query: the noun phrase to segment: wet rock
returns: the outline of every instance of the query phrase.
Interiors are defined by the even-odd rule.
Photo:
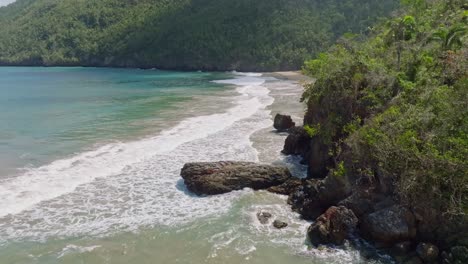
[[[288,225],[288,224],[284,222],[279,220],[275,220],[273,223],[273,226],[278,229],[282,229],[287,227]]]
[[[438,258],[439,254],[439,250],[438,247],[430,243],[421,243],[417,245],[416,251],[418,255],[424,262],[431,263],[435,262]]]
[[[274,119],[274,128],[278,130],[279,131],[285,131],[295,126],[295,124],[290,116],[288,115],[277,114]]]
[[[188,189],[192,192],[198,195],[212,195],[221,194],[236,190],[240,190],[246,188],[251,188],[256,190],[261,189],[266,189],[270,187],[280,185],[292,177],[289,171],[286,167],[259,164],[248,162],[239,162],[224,161],[220,162],[211,162],[189,163],[185,164],[181,171],[181,175]]]
[[[272,214],[267,212],[258,212],[257,214],[257,218],[261,224],[267,224],[269,220],[272,216]]]
[[[292,209],[302,215],[306,220],[314,220],[323,213],[331,206],[335,205],[340,201],[349,195],[349,190],[344,180],[329,174],[324,180],[311,179],[304,181],[303,184],[292,193],[289,198],[288,203],[292,205]]]
[[[292,178],[280,185],[271,187],[267,189],[270,192],[283,195],[288,195],[292,193],[298,188],[302,185],[302,180],[298,178]]]
[[[401,255],[409,253],[412,250],[413,244],[411,241],[403,241],[405,242],[400,242],[394,245],[392,249],[392,250],[395,254],[399,254]]]
[[[344,243],[345,239],[349,237],[351,233],[355,230],[358,220],[354,213],[350,210],[343,206],[338,207],[330,207],[324,214],[317,218],[314,224],[311,225],[308,230],[308,236],[311,242],[314,246],[318,246],[321,244],[333,244],[340,245]]]
[[[360,227],[360,229],[363,234],[371,239],[384,245],[392,245],[396,243],[411,240],[416,236],[415,218],[411,211],[403,206],[394,206],[385,208],[365,216]]]
[[[284,147],[282,151],[283,154],[288,155],[300,155],[304,156],[308,153],[309,149],[309,144],[310,138],[308,134],[306,132],[303,127],[294,127],[289,130],[289,134],[285,141]]]

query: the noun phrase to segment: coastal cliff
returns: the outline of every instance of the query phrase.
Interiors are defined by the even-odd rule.
[[[331,206],[342,206],[353,211],[358,219],[356,232],[373,242],[376,247],[388,250],[400,263],[466,263],[468,259],[467,185],[468,165],[466,160],[468,147],[467,130],[467,91],[468,84],[466,23],[468,6],[460,1],[409,2],[405,12],[377,26],[369,39],[363,40],[356,36],[345,36],[326,53],[320,55],[317,59],[306,62],[304,72],[318,79],[306,85],[303,100],[308,105],[303,126],[292,129],[282,152],[289,155],[300,155],[308,166],[308,179],[289,196],[289,203],[305,218],[321,222],[334,217],[327,209]],[[317,241],[316,226],[309,233],[310,241]],[[320,242],[327,243],[331,241],[325,237]]]

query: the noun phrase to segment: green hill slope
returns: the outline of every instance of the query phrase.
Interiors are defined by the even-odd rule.
[[[343,38],[326,53],[306,63],[304,72],[318,78],[314,84],[307,85],[303,98],[308,105],[305,121],[308,131],[314,131],[311,142],[315,149],[321,149],[328,156],[322,157],[322,171],[311,170],[311,176],[339,177],[347,183],[355,197],[364,192],[391,197],[400,205],[408,206],[417,217],[417,240],[435,242],[444,249],[457,245],[468,246],[468,161],[468,6],[465,1],[422,0],[418,1],[408,1],[402,13],[375,27],[370,38],[364,40],[354,36]],[[319,158],[312,154],[308,159],[311,164]],[[442,263],[466,263],[462,261]]]
[[[362,32],[379,17],[386,15],[397,6],[395,0],[376,1],[368,0],[235,0],[137,0],[129,1],[107,0],[19,0],[13,4],[0,9],[0,63],[4,65],[72,65],[173,68],[181,69],[238,70],[281,70],[298,69],[304,61],[331,44],[336,38],[346,32]]]

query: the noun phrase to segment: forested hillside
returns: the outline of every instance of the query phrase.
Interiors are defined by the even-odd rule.
[[[362,33],[380,17],[385,16],[398,5],[396,0],[375,1],[371,0],[224,0],[138,0],[129,1],[108,0],[20,0],[0,10],[0,63],[6,65],[74,65],[138,67],[154,67],[171,69],[248,70],[258,70],[299,69],[305,59],[310,58],[330,45],[339,36],[346,32]]]

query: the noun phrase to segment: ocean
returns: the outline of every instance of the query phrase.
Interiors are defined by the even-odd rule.
[[[289,112],[299,124],[305,108],[299,103],[301,85],[296,81],[279,78],[269,74],[237,73],[173,72],[156,70],[87,68],[0,67],[0,264],[36,263],[300,263],[370,263],[354,247],[311,249],[306,240],[306,229],[311,224],[289,209],[286,197],[262,191],[255,192],[249,189],[211,197],[197,197],[187,191],[180,177],[180,170],[185,162],[230,160],[275,163],[288,165],[297,177],[305,177],[305,170],[296,158],[282,156],[280,152],[286,135],[272,130],[272,115],[278,112]],[[267,211],[290,225],[281,231],[259,223],[255,216],[258,211]]]

